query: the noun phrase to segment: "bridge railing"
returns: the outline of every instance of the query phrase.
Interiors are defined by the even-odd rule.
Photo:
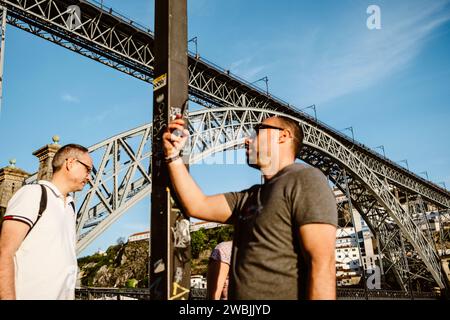
[[[337,296],[338,300],[404,300],[425,299],[429,299],[433,300],[440,299],[440,294],[433,292],[402,291],[388,290],[374,290],[354,289],[339,288],[337,291]]]
[[[77,288],[75,294],[75,299],[78,300],[150,300],[150,293],[148,289],[143,289],[111,288]]]
[[[103,1],[99,2],[98,0],[87,0],[90,4],[95,6],[99,9],[106,13],[108,13],[113,16],[117,18],[125,23],[133,26],[137,28],[141,31],[146,32],[152,35],[153,36],[154,34],[150,28],[122,14],[116,10],[103,4]]]
[[[372,290],[356,289],[338,288],[337,293],[337,299],[340,300],[435,300],[440,299],[440,295],[436,292],[414,292],[386,290]],[[76,300],[150,300],[150,293],[148,289],[134,289],[102,288],[80,288],[76,289]],[[206,300],[206,289],[191,288],[189,299],[192,300]]]

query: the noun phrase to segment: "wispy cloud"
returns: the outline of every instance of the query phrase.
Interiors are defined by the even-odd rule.
[[[113,107],[108,107],[103,110],[103,111],[93,114],[88,115],[90,116],[85,116],[82,121],[83,125],[93,126],[105,123],[105,121],[109,120],[121,114],[121,110],[124,108],[121,109],[118,105]]]
[[[382,29],[371,31],[365,30],[353,36],[351,40],[331,48],[328,53],[321,54],[309,67],[310,71],[308,78],[301,76],[301,81],[306,89],[305,94],[308,99],[318,103],[327,101],[373,85],[408,66],[420,52],[433,32],[439,27],[450,20],[450,12],[448,8],[449,0],[432,3],[424,2],[421,6],[417,6],[406,12],[397,11],[395,21],[390,20],[388,24],[384,22],[382,14]]]
[[[71,94],[67,93],[63,93],[61,96],[62,101],[69,103],[79,103],[80,101],[81,100],[77,97]]]
[[[102,123],[110,117],[114,112],[113,110],[106,110],[104,111],[99,113],[95,115],[91,115],[83,119],[83,124],[88,125],[97,125]]]
[[[253,65],[254,59],[253,57],[248,57],[241,59],[234,62],[230,65],[230,70],[233,74],[237,75],[241,78],[250,82],[257,80],[257,77],[261,77],[263,70],[267,69],[268,65]]]

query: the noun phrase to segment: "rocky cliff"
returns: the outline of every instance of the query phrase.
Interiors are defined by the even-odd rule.
[[[134,242],[123,243],[109,247],[105,253],[99,253],[78,259],[78,264],[80,269],[79,278],[79,282],[80,286],[118,288],[131,287],[144,288],[148,287],[149,245],[148,239]],[[230,240],[232,235],[233,229],[231,226],[205,230],[201,229],[191,233],[191,247],[192,251],[191,270],[192,275],[201,275],[206,276],[209,257],[213,248],[220,242]]]
[[[148,287],[148,275],[149,245],[148,240],[144,240],[111,246],[105,253],[98,253],[91,256],[80,258],[78,261],[80,272],[79,277],[81,286],[100,287],[115,287],[119,288],[126,287]]]

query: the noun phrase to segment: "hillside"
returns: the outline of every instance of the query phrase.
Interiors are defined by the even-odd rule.
[[[114,287],[118,288],[129,287],[143,288],[148,287],[148,269],[149,245],[148,240],[135,241],[137,242],[121,243],[109,247],[105,253],[88,256],[78,259],[78,263],[80,270],[79,278],[81,286],[98,287]],[[191,269],[191,275],[200,274],[206,276],[209,257],[211,252],[218,243],[230,240],[232,235],[233,229],[230,225],[225,227],[205,230],[201,229],[191,233],[191,248],[192,252]]]

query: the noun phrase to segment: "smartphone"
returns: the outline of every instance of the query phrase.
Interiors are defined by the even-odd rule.
[[[188,106],[188,100],[186,100],[186,102],[180,107],[175,107],[171,109],[174,111],[174,112],[171,118],[172,118],[172,120],[178,119],[182,119],[184,117],[186,109]],[[183,134],[180,130],[176,130],[172,133],[177,136],[182,136]],[[185,120],[185,129],[187,126],[187,124]]]
[[[188,100],[180,107],[174,107],[172,108],[173,112],[172,116],[172,120],[179,119],[183,118],[185,114],[186,109],[188,105]]]

